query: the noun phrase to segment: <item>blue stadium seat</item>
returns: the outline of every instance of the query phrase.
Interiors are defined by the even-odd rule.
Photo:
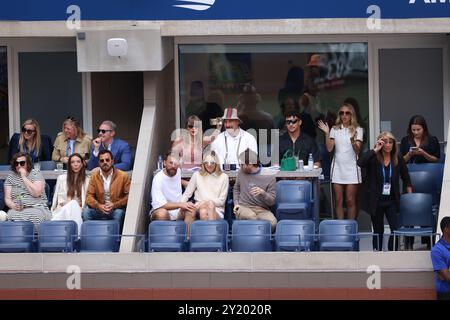
[[[283,220],[277,223],[275,238],[275,247],[277,251],[310,251],[314,250],[315,238],[315,225],[314,221],[310,220]]]
[[[0,171],[9,171],[11,169],[10,165],[0,165]]]
[[[231,245],[232,251],[241,252],[257,252],[272,251],[271,232],[271,225],[269,221],[263,220],[234,220],[232,227],[232,240]]]
[[[440,196],[442,186],[444,170],[444,164],[442,163],[425,163],[421,164],[407,164],[409,173],[411,173],[417,171],[424,171],[432,175],[435,183],[435,187],[438,194]],[[438,199],[439,201],[439,196]]]
[[[413,171],[409,173],[412,185],[413,193],[423,193],[430,194],[432,197],[433,206],[438,204],[438,193],[437,195],[435,176],[429,172],[425,171]]]
[[[186,242],[186,234],[187,230],[186,225],[183,221],[176,220],[178,221],[154,221],[149,224],[148,239],[148,252],[177,252],[184,251],[185,246]]]
[[[55,170],[56,168],[56,162],[52,161],[40,161],[39,163],[40,165],[40,169],[41,171],[45,170],[49,171],[51,170]]]
[[[0,252],[10,253],[19,252],[32,252],[33,248],[34,232],[34,227],[32,221],[8,221],[4,222],[0,222]]]
[[[312,196],[312,185],[310,181],[302,180],[283,180],[277,182],[276,203],[275,207],[276,217],[278,221],[285,219],[290,219],[305,220],[312,219],[312,207],[313,203]]]
[[[195,220],[190,226],[190,251],[213,252],[221,251],[226,252],[228,249],[228,234],[229,228],[228,223],[224,220]]]
[[[120,240],[119,229],[119,223],[114,220],[87,220],[89,221],[84,221],[81,227],[80,248],[80,252],[117,252],[119,249]]]
[[[431,236],[433,232],[433,228],[435,224],[435,219],[432,213],[432,197],[430,194],[420,193],[410,193],[401,195],[400,201],[400,205],[399,228],[393,232],[395,235],[410,236]]]
[[[319,235],[320,251],[359,251],[358,226],[356,220],[325,220],[320,223],[319,228]]]
[[[75,221],[69,220],[65,221],[61,220],[62,221],[46,221],[42,222],[39,226],[38,247],[38,252],[73,252],[75,248],[75,243],[78,233],[78,227]]]

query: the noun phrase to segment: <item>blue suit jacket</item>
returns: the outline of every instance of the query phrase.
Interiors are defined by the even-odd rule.
[[[53,150],[53,146],[52,141],[50,137],[46,135],[41,135],[41,146],[39,154],[39,160],[42,161],[52,161],[51,157]],[[19,144],[20,133],[15,133],[11,138],[9,145],[8,158],[8,162],[10,162],[12,158],[16,153],[20,151]],[[34,162],[35,158],[31,160]]]
[[[120,139],[114,138],[111,147],[111,151],[113,155],[114,164],[114,168],[124,171],[128,171],[132,169],[133,161],[133,157],[132,153],[131,148],[128,143]],[[99,166],[99,161],[98,157],[95,157],[93,153],[94,148],[92,144],[90,155],[90,158],[88,164],[88,170],[91,170]],[[99,151],[104,150],[103,145],[100,145]]]

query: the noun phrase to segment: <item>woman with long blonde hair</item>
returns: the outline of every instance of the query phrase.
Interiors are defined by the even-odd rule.
[[[11,138],[9,145],[9,155],[8,159],[10,162],[12,158],[16,153],[20,152],[29,154],[32,161],[32,163],[40,161],[47,161],[51,160],[51,139],[47,136],[41,134],[39,123],[34,119],[27,119],[22,125],[21,129],[21,133],[15,133]]]
[[[367,203],[367,207],[371,217],[374,232],[373,247],[375,250],[382,251],[383,247],[384,221],[384,216],[386,216],[392,233],[397,229],[397,212],[399,211],[400,199],[400,176],[408,193],[412,193],[412,187],[407,167],[402,157],[398,151],[396,140],[391,132],[385,131],[378,136],[376,144],[373,149],[368,151],[361,156],[357,163],[361,167],[367,168],[366,194],[368,195]],[[387,245],[389,250],[393,249],[393,239],[391,236]]]
[[[329,152],[335,151],[331,167],[331,177],[335,198],[335,208],[337,219],[344,219],[344,211],[343,207],[344,193],[346,202],[348,219],[356,219],[357,211],[356,198],[359,184],[362,182],[361,171],[357,164],[358,154],[360,153],[363,139],[363,129],[359,126],[354,108],[351,104],[343,103],[339,109],[339,115],[334,126],[330,129],[327,123],[319,119],[318,126],[324,133],[326,140],[326,147]]]
[[[202,220],[214,220],[223,219],[226,198],[228,193],[229,181],[228,175],[222,172],[218,158],[213,150],[205,155],[202,162],[201,169],[193,174],[185,191],[180,202],[187,202],[194,194],[195,205],[197,209],[198,218]]]

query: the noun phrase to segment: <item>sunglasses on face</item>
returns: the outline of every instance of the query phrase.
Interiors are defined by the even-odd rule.
[[[19,165],[23,167],[24,165],[25,167],[26,161],[16,161],[15,163],[17,167]]]
[[[102,163],[108,163],[112,160],[108,158],[106,159],[100,159],[99,162]]]
[[[196,126],[192,125],[188,125],[188,127],[187,125],[188,129],[198,128]]]
[[[217,162],[212,162],[206,161],[202,163],[206,166],[215,165],[216,163]]]
[[[286,125],[295,124],[298,122],[298,118],[297,120],[286,120],[285,123]]]
[[[100,133],[105,134],[107,132],[112,132],[112,130],[98,129],[97,132],[99,135]]]
[[[22,132],[24,133],[31,134],[35,132],[35,130],[30,129],[22,128]]]
[[[340,111],[339,114],[340,116],[345,115],[352,115],[352,113],[348,111]]]

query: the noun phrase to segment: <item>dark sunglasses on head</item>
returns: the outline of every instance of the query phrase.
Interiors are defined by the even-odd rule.
[[[105,134],[107,132],[112,132],[112,130],[99,129],[98,128],[97,133],[100,133]]]
[[[346,115],[352,115],[352,113],[348,111],[341,111],[340,110],[339,115],[341,115],[341,116],[345,114]]]
[[[110,161],[110,159],[108,158],[106,159],[100,159],[99,162],[101,163],[105,163],[103,162],[109,163]]]
[[[15,162],[16,166],[20,165],[21,166],[25,166],[26,162],[27,161],[17,161]]]
[[[23,133],[31,134],[35,132],[35,130],[29,129],[27,129],[23,127],[22,130]]]
[[[297,120],[286,120],[285,123],[286,125],[295,124],[298,122],[298,118]]]

